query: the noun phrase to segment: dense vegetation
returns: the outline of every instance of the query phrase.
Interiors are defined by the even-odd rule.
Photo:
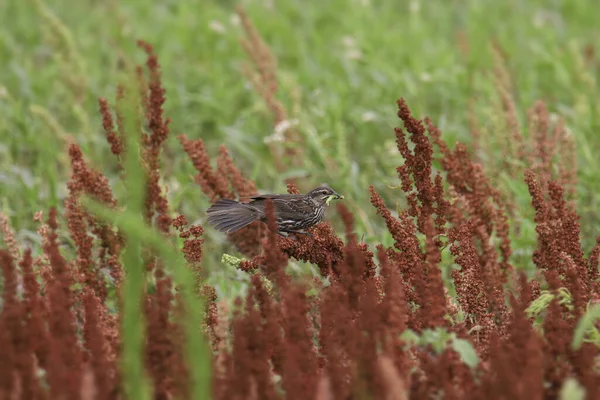
[[[581,0],[559,3],[443,2],[345,1],[321,2],[247,2],[242,9],[220,2],[183,1],[149,6],[111,2],[48,3],[33,1],[0,3],[0,14],[13,16],[2,28],[1,55],[10,62],[0,73],[2,211],[0,348],[0,398],[208,398],[484,398],[597,397],[600,335],[594,323],[599,312],[597,158],[600,110],[593,5]],[[302,192],[325,181],[347,198],[328,212],[329,221],[312,229],[313,237],[281,238],[257,223],[227,238],[204,225],[206,207],[215,199],[267,192]],[[145,51],[145,66],[134,61]]]

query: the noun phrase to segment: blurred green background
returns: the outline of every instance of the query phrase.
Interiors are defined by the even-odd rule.
[[[431,117],[451,147],[458,141],[471,142],[470,130],[476,125],[487,150],[478,155],[498,186],[517,206],[514,221],[520,234],[513,233],[514,264],[530,269],[535,236],[529,195],[521,177],[509,175],[499,167],[508,155],[505,150],[509,135],[499,93],[498,76],[505,76],[526,136],[528,111],[537,99],[545,100],[552,115],[563,117],[576,140],[579,159],[578,207],[582,220],[586,253],[594,242],[600,215],[598,160],[600,123],[598,41],[597,4],[594,0],[426,1],[370,0],[234,1],[183,0],[150,2],[105,0],[0,1],[0,60],[0,156],[1,210],[9,216],[20,240],[38,244],[33,214],[54,205],[61,208],[70,171],[66,145],[70,140],[80,144],[90,164],[107,175],[118,191],[117,163],[105,141],[96,98],[103,96],[114,102],[115,86],[123,74],[123,65],[144,63],[145,55],[135,44],[137,38],[153,44],[158,55],[167,92],[166,115],[172,119],[170,137],[162,159],[164,180],[173,212],[185,214],[191,222],[203,223],[209,200],[193,182],[194,168],[175,137],[184,132],[191,138],[202,138],[215,157],[221,143],[228,147],[238,166],[266,192],[285,192],[285,178],[295,178],[303,191],[325,181],[343,195],[357,219],[357,232],[366,242],[391,244],[391,239],[369,202],[368,186],[374,184],[392,210],[404,203],[394,168],[403,162],[396,149],[393,127],[402,125],[396,116],[396,99],[403,96],[417,118]],[[234,6],[242,5],[278,61],[279,98],[302,137],[302,165],[278,173],[264,139],[274,134],[272,114],[241,71],[249,60],[238,40],[245,36]],[[229,281],[245,280],[244,276],[219,262],[223,252],[235,253],[220,234],[207,228],[204,266],[223,279],[221,291]],[[332,209],[329,215],[338,229],[339,223]],[[306,272],[303,265],[291,267]]]

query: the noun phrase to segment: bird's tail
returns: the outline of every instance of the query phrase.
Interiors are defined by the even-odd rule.
[[[232,200],[223,198],[218,201],[207,210],[209,224],[219,231],[229,234],[237,231],[257,220],[260,218],[260,211],[250,205]]]

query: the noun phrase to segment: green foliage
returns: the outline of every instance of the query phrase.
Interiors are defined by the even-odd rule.
[[[426,348],[430,347],[437,354],[442,353],[445,349],[450,348],[459,354],[462,361],[471,368],[477,367],[479,360],[477,353],[470,342],[466,340],[458,338],[455,333],[446,330],[442,328],[426,329],[419,335],[408,328],[402,335],[401,339],[406,342],[407,348],[420,347]]]
[[[451,343],[453,350],[457,352],[460,356],[462,361],[471,368],[476,368],[479,362],[479,359],[475,350],[470,342],[466,340],[458,338],[454,338]]]
[[[230,255],[226,253],[224,253],[221,259],[222,263],[223,263],[232,267],[238,267],[239,265],[244,259]]]
[[[600,348],[600,331],[595,325],[600,316],[600,305],[596,304],[588,307],[586,311],[577,323],[571,346],[573,350],[578,350],[584,341],[592,343]],[[526,310],[527,316],[536,318],[535,324],[539,329],[543,320],[543,314],[554,299],[558,297],[558,303],[570,311],[574,309],[572,302],[572,297],[569,291],[564,287],[558,289],[555,294],[547,290],[542,291],[540,295],[529,306]]]
[[[596,304],[588,308],[577,324],[573,338],[571,347],[575,350],[580,348],[584,341],[588,341],[600,348],[600,332],[595,325],[600,316],[600,305]]]
[[[145,267],[142,257],[142,244],[140,236],[130,229],[124,230],[127,234],[127,243],[123,257],[126,276],[124,285],[123,314],[123,323],[124,343],[122,371],[124,375],[125,389],[126,393],[133,398],[149,399],[150,395],[144,372],[143,350],[144,344],[144,321],[141,307],[144,289],[145,275],[144,271]],[[122,110],[124,121],[123,125],[124,129],[123,135],[126,152],[124,158],[124,170],[127,193],[124,201],[127,211],[131,216],[133,226],[139,226],[143,223],[142,216],[145,195],[146,177],[141,161],[138,135],[140,124],[138,117],[138,109],[140,101],[137,91],[133,85],[127,85]],[[96,213],[100,214],[101,209],[96,209]]]
[[[554,293],[548,290],[542,290],[539,297],[531,302],[525,311],[529,318],[535,318],[534,323],[534,327],[541,330],[542,325],[544,318],[544,313],[552,301],[557,298],[560,305],[565,307],[569,310],[573,310],[572,297],[568,289],[561,287]]]
[[[231,150],[237,165],[265,191],[285,192],[284,178],[296,178],[303,190],[325,181],[346,198],[346,203],[356,218],[357,232],[368,243],[392,244],[391,238],[369,204],[367,187],[373,183],[391,209],[405,204],[394,169],[403,162],[395,147],[392,127],[401,125],[395,116],[394,100],[404,96],[418,118],[428,115],[439,126],[451,148],[457,141],[470,142],[470,121],[475,120],[482,140],[489,142],[491,151],[476,153],[484,165],[497,168],[504,161],[513,166],[520,161],[506,158],[507,129],[495,80],[492,41],[499,44],[506,56],[503,65],[512,83],[512,94],[521,124],[525,126],[526,111],[538,98],[546,101],[553,116],[563,116],[577,143],[579,170],[577,206],[581,216],[584,250],[590,250],[600,218],[600,205],[597,150],[600,146],[599,70],[584,54],[598,52],[597,4],[582,0],[501,2],[490,0],[445,1],[348,0],[288,2],[253,1],[246,4],[251,19],[278,59],[279,98],[302,137],[303,166],[279,173],[264,139],[274,133],[270,112],[240,72],[246,59],[237,40],[243,35],[231,1],[185,0],[156,3],[25,0],[0,2],[0,15],[8,15],[0,26],[0,58],[7,63],[0,71],[0,180],[2,184],[1,208],[8,214],[19,240],[40,247],[31,216],[54,205],[60,209],[67,194],[65,184],[70,173],[66,147],[71,140],[81,145],[87,161],[109,177],[127,210],[120,214],[90,205],[93,210],[121,227],[131,237],[124,258],[128,276],[125,306],[125,367],[132,394],[147,397],[139,354],[144,332],[138,300],[143,274],[139,248],[148,245],[164,257],[177,282],[184,288],[188,308],[201,309],[186,288],[190,281],[180,255],[144,226],[139,213],[143,182],[136,151],[125,159],[126,184],[119,183],[117,165],[104,138],[96,101],[98,96],[113,98],[115,83],[123,80],[123,69],[141,61],[143,54],[134,47],[139,37],[154,45],[162,66],[163,82],[167,90],[166,115],[172,119],[171,132],[202,138],[213,155],[223,142]],[[163,155],[163,174],[171,209],[187,216],[194,223],[203,222],[209,201],[192,181],[193,168],[172,134]],[[529,269],[536,236],[527,189],[520,178],[501,172],[492,183],[516,200],[511,225],[520,229],[512,232],[513,262],[518,268]],[[223,235],[207,229],[203,266],[220,297],[233,297],[243,292],[248,278],[235,269],[237,260],[220,255],[231,250]],[[460,339],[445,336],[442,332],[427,332],[417,339],[439,349],[451,344],[469,366],[477,363]],[[575,346],[586,338],[598,343],[592,326],[599,313],[594,305],[579,322]],[[527,310],[539,319],[554,295],[545,291]],[[138,122],[127,117],[129,148],[138,148],[134,135]],[[196,389],[207,379],[205,365],[194,365]],[[204,343],[189,341],[189,354],[202,354]],[[570,307],[570,294],[558,291],[560,303]],[[310,266],[291,264],[291,270],[310,274]],[[328,213],[337,229],[342,227],[334,212]],[[510,23],[490,24],[489,16]],[[205,364],[206,357],[197,356],[191,361]]]
[[[599,147],[598,75],[583,55],[596,29],[591,2],[558,1],[551,4],[538,0],[508,6],[502,2],[469,0],[458,6],[448,1],[411,2],[348,0],[325,2],[248,2],[246,11],[278,59],[279,97],[302,136],[303,165],[280,175],[263,140],[273,132],[272,118],[262,99],[248,85],[240,70],[246,58],[237,41],[243,35],[231,2],[188,0],[153,5],[108,1],[99,4],[31,1],[0,3],[0,14],[12,16],[0,28],[0,57],[10,62],[0,73],[0,173],[7,189],[5,201],[20,238],[35,230],[30,216],[50,205],[62,205],[69,165],[64,144],[75,139],[94,165],[113,178],[118,173],[103,136],[95,98],[101,95],[113,98],[114,84],[122,75],[122,66],[142,61],[142,54],[134,48],[137,37],[153,44],[160,58],[167,94],[166,113],[172,120],[171,131],[205,139],[213,155],[222,142],[230,148],[238,165],[266,191],[285,191],[285,177],[296,177],[303,190],[325,181],[346,197],[346,202],[357,217],[357,229],[367,243],[389,239],[368,203],[367,186],[373,182],[390,207],[405,201],[400,193],[387,188],[398,183],[394,170],[402,161],[395,148],[392,126],[398,126],[393,101],[403,95],[418,117],[430,116],[440,127],[451,147],[457,141],[470,142],[470,116],[478,123],[482,138],[498,144],[492,153],[478,154],[486,165],[500,164],[505,157],[506,130],[493,72],[494,58],[490,45],[494,39],[506,54],[504,66],[512,82],[518,115],[524,127],[526,110],[538,99],[548,101],[550,112],[563,116],[578,143],[580,155],[579,209],[582,213],[587,251],[594,239],[592,229],[600,221],[595,172],[599,164],[592,149]],[[172,136],[163,160],[172,208],[201,221],[210,202],[190,180],[193,169]],[[529,196],[518,177],[508,176],[493,183],[517,197],[518,221],[528,220]],[[528,268],[529,261],[519,255],[529,253],[535,239],[530,228],[513,235],[515,264]],[[225,243],[224,236],[209,230],[207,245],[221,255]],[[220,255],[206,258],[207,269],[220,269]],[[510,24],[489,24],[489,14]],[[334,211],[328,215],[340,227]]]
[[[559,400],[581,400],[585,399],[585,389],[573,378],[567,378],[565,382],[561,388],[560,393]]]
[[[547,309],[547,308],[554,299],[557,298],[560,305],[565,307],[570,310],[574,309],[573,308],[572,303],[572,297],[568,289],[562,287],[557,290],[555,294],[548,290],[541,291],[540,296],[532,302],[526,310],[525,310],[529,317],[535,317]]]

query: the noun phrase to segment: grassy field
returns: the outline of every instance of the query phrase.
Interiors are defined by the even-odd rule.
[[[322,383],[330,379],[346,382],[345,372],[332,367],[339,353],[386,376],[391,387],[429,395],[468,381],[482,392],[460,389],[475,397],[487,390],[526,390],[511,383],[531,372],[530,387],[556,395],[572,372],[593,396],[600,334],[594,325],[600,288],[596,266],[600,247],[589,259],[581,257],[575,219],[556,194],[551,202],[538,201],[536,221],[530,192],[543,199],[542,186],[576,161],[576,179],[560,181],[581,218],[581,241],[586,257],[596,242],[600,220],[600,158],[600,65],[596,1],[589,0],[431,1],[366,0],[296,1],[169,0],[161,2],[26,0],[0,2],[0,60],[0,213],[7,215],[19,245],[0,251],[0,344],[13,352],[0,362],[0,369],[18,371],[0,382],[0,394],[49,389],[49,395],[101,390],[98,398],[111,398],[111,390],[126,392],[130,398],[151,398],[148,376],[156,393],[207,398],[212,381],[214,398],[231,398],[229,390],[258,399],[255,377],[264,377],[262,390],[272,386],[294,398]],[[204,224],[210,199],[193,180],[197,172],[176,136],[203,140],[214,161],[225,144],[238,168],[264,192],[284,192],[290,179],[304,192],[325,181],[346,198],[346,223],[354,215],[356,235],[368,248],[345,236],[342,218],[332,206],[327,216],[346,245],[322,225],[314,242],[269,239],[260,269],[271,281],[240,271],[222,255],[241,256],[226,237]],[[154,144],[125,152],[123,175],[106,139],[97,98],[115,103],[118,83],[135,89],[131,71],[147,59],[136,40],[153,45],[166,91],[165,115],[170,118],[170,134],[160,157],[162,187],[167,194],[170,216],[184,215],[196,227],[179,229],[186,252],[175,251],[166,238],[150,231],[141,217],[146,190],[156,188],[142,178]],[[447,231],[437,226],[420,235],[399,235],[398,211],[409,209],[396,168],[405,162],[397,147],[394,127],[402,126],[395,102],[402,97],[416,118],[430,117],[451,149],[465,142],[503,201],[487,186],[477,193],[485,205],[477,209],[477,195],[452,198],[456,184],[484,185],[485,178],[456,179],[456,170],[433,161],[434,169],[444,170],[446,211],[438,198],[435,214],[457,225]],[[126,239],[84,215],[67,188],[76,146],[80,145],[85,162],[106,176],[120,208],[116,211],[86,202],[91,212],[117,226]],[[307,292],[302,284],[285,280],[283,253],[313,261],[306,247],[336,260],[343,279],[331,279],[328,287]],[[397,366],[391,365],[391,351],[377,355],[378,335],[390,334],[392,346],[408,344],[396,360],[439,355],[440,364],[449,368],[447,387],[437,378],[436,363],[420,363],[428,383]],[[528,284],[523,274],[518,297],[500,276],[511,269],[492,249],[503,237],[502,213],[494,214],[491,200],[507,205],[512,253],[510,264],[537,277]],[[137,95],[123,105],[126,149],[137,148]],[[536,117],[553,132],[568,132],[559,144],[540,141]],[[40,236],[34,215],[43,210],[45,221],[52,206],[57,208],[58,227],[55,241],[53,217]],[[292,276],[320,274],[315,265],[291,260],[286,271]],[[480,223],[472,233],[457,215],[472,206],[466,215],[496,224],[487,234]],[[234,299],[250,288],[244,311],[227,314]],[[428,166],[428,146],[420,146],[411,164]],[[219,305],[209,296],[195,296],[205,281],[215,287]],[[317,367],[317,341],[329,362],[328,372]],[[197,334],[203,318],[214,352],[207,351],[205,337]],[[270,363],[283,355],[287,364],[275,376]],[[369,393],[359,373],[352,393]],[[373,360],[355,352],[361,346],[371,345]],[[412,170],[415,186],[431,180]],[[559,150],[540,167],[546,148]],[[466,364],[474,371],[450,382]],[[376,263],[370,258],[376,244],[383,244]],[[462,359],[443,351],[451,342]],[[495,328],[502,333],[496,342],[487,340]],[[417,229],[408,217],[402,229]],[[154,191],[155,211],[160,214],[159,198]],[[230,356],[229,370],[218,363]],[[477,367],[478,356],[491,359]],[[532,167],[527,187],[523,174]]]
[[[400,124],[395,115],[395,99],[404,97],[417,117],[429,116],[440,127],[447,142],[471,142],[473,129],[479,132],[479,156],[498,187],[517,205],[514,217],[522,221],[520,234],[514,240],[516,266],[520,252],[530,253],[535,240],[528,195],[518,160],[511,159],[509,130],[501,93],[510,97],[524,133],[527,137],[527,113],[536,100],[545,100],[552,115],[564,118],[576,141],[579,171],[578,202],[588,251],[595,241],[594,230],[600,220],[597,179],[600,117],[598,77],[596,6],[593,1],[368,1],[247,1],[240,3],[277,60],[278,98],[299,135],[296,143],[274,143],[275,148],[296,147],[298,158],[279,169],[267,143],[274,135],[273,114],[243,73],[251,61],[239,42],[245,35],[233,1],[186,0],[157,2],[150,6],[140,2],[44,1],[1,2],[0,15],[8,16],[0,28],[0,58],[6,61],[0,72],[0,179],[2,183],[1,210],[9,216],[19,240],[37,243],[33,213],[54,206],[61,208],[70,171],[66,147],[71,140],[81,145],[87,160],[118,184],[116,164],[104,137],[96,98],[103,96],[114,101],[116,85],[126,67],[143,62],[143,55],[135,45],[136,38],[153,44],[160,61],[167,94],[166,115],[172,119],[170,138],[163,159],[163,172],[172,210],[186,215],[190,221],[203,222],[209,201],[192,181],[193,167],[174,136],[181,133],[204,140],[211,154],[218,155],[218,146],[225,143],[240,168],[265,192],[285,192],[285,178],[295,178],[302,191],[325,181],[345,196],[366,242],[392,243],[368,201],[368,186],[373,183],[390,208],[404,203],[394,168],[403,162],[394,145],[393,127]],[[207,228],[205,267],[216,274],[236,274],[220,264],[220,254],[232,251],[222,235]],[[516,174],[502,169],[507,160],[516,166]],[[328,213],[340,229],[335,212]]]

